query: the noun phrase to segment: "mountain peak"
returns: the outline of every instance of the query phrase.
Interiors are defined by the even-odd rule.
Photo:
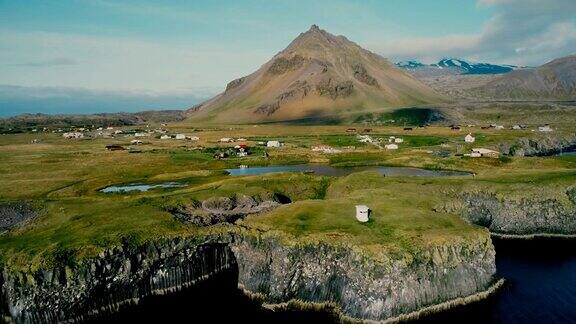
[[[299,34],[288,47],[278,53],[253,73],[230,82],[223,93],[203,103],[198,108],[191,111],[197,120],[217,120],[221,122],[248,122],[294,120],[316,116],[335,116],[353,107],[359,113],[363,110],[439,101],[439,97],[429,88],[406,73],[397,68],[386,59],[363,48],[342,36],[336,36],[320,28],[314,24],[306,31]]]

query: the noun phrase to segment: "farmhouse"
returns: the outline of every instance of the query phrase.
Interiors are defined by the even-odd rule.
[[[356,210],[356,218],[359,222],[363,222],[364,223],[369,221],[370,211],[369,207],[365,205],[357,205],[355,206]]]
[[[478,157],[478,154],[483,157],[491,157],[496,158],[498,157],[500,153],[497,151],[492,150],[484,148],[473,148],[470,156],[474,157]]]
[[[467,143],[474,143],[475,141],[475,137],[472,136],[470,132],[469,134],[465,136],[464,141]]]
[[[271,141],[267,141],[266,146],[268,147],[277,148],[281,147],[282,144],[278,141],[277,140],[273,140]]]
[[[538,129],[539,132],[551,132],[553,131],[551,127],[548,125],[544,125],[546,126],[539,126]]]
[[[64,133],[63,136],[64,138],[71,139],[75,138],[76,139],[83,138],[84,136],[84,134],[79,132],[66,132],[68,133]]]

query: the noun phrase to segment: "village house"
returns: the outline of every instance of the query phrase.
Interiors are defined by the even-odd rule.
[[[368,206],[364,205],[357,205],[355,206],[356,210],[356,218],[359,222],[363,222],[364,223],[369,221],[370,214],[370,210]]]
[[[277,148],[281,147],[282,144],[279,141],[275,140],[271,140],[273,141],[268,141],[266,144],[267,147]]]
[[[65,132],[67,133],[63,133],[63,137],[69,139],[76,139],[83,138],[84,136],[84,134],[79,132]]]
[[[469,134],[465,136],[464,141],[467,143],[473,143],[475,142],[475,138],[470,132]]]
[[[539,126],[538,129],[539,132],[551,132],[554,130],[548,125],[544,125],[546,126]]]
[[[474,157],[485,157],[498,158],[500,153],[497,151],[492,150],[484,148],[473,148],[469,156]]]
[[[385,147],[386,149],[391,150],[395,150],[399,148],[397,144],[391,143],[393,144],[386,144]]]

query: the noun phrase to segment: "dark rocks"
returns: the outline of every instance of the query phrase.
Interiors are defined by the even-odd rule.
[[[546,156],[558,154],[564,151],[568,151],[576,148],[576,135],[568,136],[558,136],[551,135],[547,136],[543,136],[530,138],[522,138],[511,144],[506,143],[500,144],[499,149],[502,153],[515,156]]]
[[[247,291],[258,294],[268,303],[283,303],[292,300],[320,303],[331,303],[339,307],[344,315],[358,319],[371,320],[383,320],[445,301],[475,294],[488,288],[494,282],[495,268],[495,252],[488,235],[470,244],[448,244],[427,249],[420,254],[406,258],[393,259],[386,257],[369,256],[349,247],[319,243],[284,244],[282,239],[268,235],[257,238],[244,237],[236,241],[232,248],[237,258],[239,270],[239,284]]]
[[[348,80],[344,81],[338,81],[331,78],[328,78],[323,80],[316,85],[316,89],[317,93],[321,96],[326,96],[331,98],[334,100],[340,98],[345,98],[351,96],[353,92],[354,87],[352,81]]]
[[[117,310],[119,306],[136,302],[142,297],[173,292],[192,285],[224,270],[236,267],[236,262],[228,244],[207,241],[203,243],[192,240],[175,240],[151,243],[135,248],[121,247],[103,252],[100,257],[88,260],[74,267],[57,266],[31,273],[15,273],[4,269],[2,276],[4,280],[1,287],[0,311],[7,311],[7,315],[16,323],[50,323],[68,321],[80,321],[92,314],[111,312]]]
[[[273,114],[275,112],[280,108],[280,105],[278,101],[277,101],[273,103],[264,104],[259,106],[254,112],[254,113],[259,114],[261,114],[269,116]]]
[[[284,57],[280,57],[274,60],[267,72],[274,75],[280,75],[285,73],[291,71],[295,70],[303,66],[303,64],[308,60],[303,57],[299,55],[295,55],[288,59]]]
[[[362,64],[358,63],[352,66],[354,77],[359,81],[368,85],[376,87],[379,87],[378,81],[370,75],[368,73],[366,69]]]
[[[456,212],[472,223],[486,227],[492,232],[503,234],[521,235],[544,234],[562,234],[571,235],[576,233],[576,190],[572,188],[565,191],[571,204],[562,203],[561,198],[556,199],[535,197],[526,197],[515,199],[498,198],[495,194],[479,192],[467,192],[460,195],[458,202],[446,209],[450,212]]]
[[[228,83],[225,90],[227,92],[240,86],[245,81],[246,77],[242,77],[234,80]]]
[[[233,223],[237,220],[243,218],[248,215],[269,211],[276,208],[282,204],[289,203],[290,199],[279,194],[272,194],[270,195],[252,196],[240,195],[232,198],[226,197],[216,197],[210,198],[201,202],[194,202],[171,211],[174,216],[181,221],[199,226],[207,226],[219,223]]]
[[[37,215],[36,211],[32,207],[32,206],[26,203],[7,203],[3,204],[0,204],[0,233],[11,229],[15,227],[23,224],[32,219]]]

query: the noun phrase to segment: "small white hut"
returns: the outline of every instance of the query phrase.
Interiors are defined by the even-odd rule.
[[[471,135],[471,133],[467,134],[469,135],[466,135],[464,139],[466,143],[474,143],[475,141],[475,137]]]
[[[356,205],[356,218],[359,222],[363,222],[364,223],[369,221],[370,211],[369,207],[365,205]]]
[[[282,145],[281,144],[279,141],[275,140],[270,140],[272,141],[267,141],[266,145],[267,147],[278,148]]]
[[[390,150],[395,150],[399,148],[397,144],[387,144],[386,146],[385,144],[385,149]]]

